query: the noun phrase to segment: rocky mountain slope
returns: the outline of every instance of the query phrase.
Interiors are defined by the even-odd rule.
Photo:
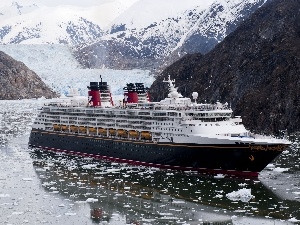
[[[39,77],[25,65],[21,62],[15,60],[11,57],[4,53],[5,52],[0,51],[0,99],[10,100],[19,99],[24,99],[44,97],[48,98],[57,97],[57,94],[47,87]]]
[[[177,80],[177,85],[184,96],[191,96],[191,92],[197,91],[199,95],[198,102],[221,100],[220,101],[230,103],[236,115],[241,115],[246,126],[252,130],[267,133],[277,133],[285,129],[291,132],[300,131],[300,10],[300,2],[296,0],[273,0],[260,8],[237,28],[234,32],[229,35],[209,53],[203,56],[199,54],[187,55],[164,70],[160,77],[151,86],[150,93],[154,100],[161,99],[166,93],[160,81],[169,74]]]
[[[66,95],[70,92],[70,88],[77,89],[81,95],[86,96],[88,91],[87,87],[91,81],[100,81],[99,75],[101,75],[104,81],[109,83],[113,97],[116,101],[123,98],[123,87],[128,83],[133,82],[143,82],[148,87],[153,83],[154,79],[152,75],[149,71],[139,70],[123,70],[101,69],[82,69],[74,57],[70,48],[66,45],[55,44],[51,45],[46,44],[36,45],[26,44],[28,45],[0,45],[0,50],[17,60],[23,62],[27,67],[36,72],[45,84],[56,92],[60,94]]]
[[[92,22],[81,16],[77,15],[71,11],[66,13],[70,14],[66,20],[65,15],[67,9],[56,9],[58,10],[49,11],[49,9],[42,9],[37,12],[34,12],[29,15],[20,16],[10,19],[6,24],[1,20],[0,29],[0,42],[4,44],[10,44],[49,43],[49,44],[56,43],[74,45],[85,43],[93,43],[96,39],[104,33],[100,26]],[[39,19],[35,19],[41,17],[40,14],[46,15]]]
[[[239,23],[264,4],[268,0],[212,0],[208,1],[188,0],[184,1],[178,0],[122,0],[100,1],[91,0],[84,3],[80,1],[54,1],[46,0],[42,1],[34,0],[2,0],[0,4],[0,44],[61,44],[68,45],[74,48],[76,58],[84,68],[98,68],[127,69],[138,68],[156,70],[161,70],[187,53],[207,53],[237,27]]]
[[[131,0],[123,1],[119,0],[105,1],[94,1],[92,0],[83,2],[81,1],[57,1],[45,0],[41,1],[37,0],[2,0],[0,3],[0,44],[66,44],[72,46],[82,44],[93,43],[104,34],[109,23],[117,16],[132,4],[136,0]]]
[[[141,0],[132,6],[113,22],[109,34],[104,34],[99,41],[91,45],[80,47],[76,50],[76,55],[79,61],[84,67],[91,68],[100,68],[104,66],[108,68],[119,68],[123,69],[140,68],[155,69],[160,66],[165,58],[171,55],[172,57],[165,63],[169,64],[180,57],[187,53],[206,53],[212,49],[215,45],[221,41],[238,26],[238,24],[246,18],[258,8],[265,3],[265,0],[237,0],[233,1],[225,0],[215,0],[203,6],[203,2],[199,1],[189,8],[181,12],[177,12],[159,20],[150,20],[144,21],[144,17],[150,16],[149,12],[160,17],[161,10],[168,11],[172,11],[173,1],[167,1],[168,4],[152,4],[146,5],[149,0]]]

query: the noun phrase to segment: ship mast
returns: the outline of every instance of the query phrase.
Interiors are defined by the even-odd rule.
[[[172,81],[169,74],[168,76],[168,80],[163,80],[164,83],[168,83],[169,87],[169,92],[168,97],[171,98],[178,98],[183,97],[179,92],[178,94],[177,87],[172,83],[175,83],[175,79],[173,80]]]

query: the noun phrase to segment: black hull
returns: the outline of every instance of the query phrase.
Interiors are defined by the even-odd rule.
[[[37,129],[33,129],[30,136],[29,144],[30,146],[42,148],[48,150],[66,152],[72,154],[78,154],[91,156],[115,161],[165,168],[185,170],[193,170],[216,174],[220,173],[245,176],[258,176],[258,172],[262,170],[288,146],[282,144],[271,146],[250,146],[241,144],[229,145],[206,145],[166,143],[157,143],[132,140],[103,137],[80,134],[56,132],[49,132]]]

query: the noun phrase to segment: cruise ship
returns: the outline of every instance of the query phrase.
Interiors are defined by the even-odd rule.
[[[124,99],[116,104],[112,101],[112,96],[107,82],[90,82],[88,89],[88,97],[80,96],[74,89],[66,96],[56,99],[43,106],[32,127],[32,131],[29,140],[29,145],[51,151],[65,152],[69,154],[76,154],[125,163],[170,169],[197,171],[208,174],[226,174],[236,176],[246,176],[257,177],[259,173],[263,169],[291,144],[286,139],[264,138],[258,138],[247,130],[242,123],[241,117],[233,117],[233,111],[227,103],[216,102],[215,104],[197,103],[198,92],[192,92],[192,98],[183,97],[177,90],[175,83],[169,76],[164,82],[168,84],[169,93],[167,97],[159,102],[150,102],[147,90],[142,83],[129,83],[124,89]]]

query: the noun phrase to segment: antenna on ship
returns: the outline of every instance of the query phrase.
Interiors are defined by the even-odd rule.
[[[163,80],[163,82],[165,82],[169,84],[169,92],[168,97],[173,98],[183,97],[182,96],[181,94],[177,92],[177,87],[174,86],[176,85],[172,83],[175,83],[175,79],[173,80],[172,81],[169,74],[168,76],[168,80]]]

